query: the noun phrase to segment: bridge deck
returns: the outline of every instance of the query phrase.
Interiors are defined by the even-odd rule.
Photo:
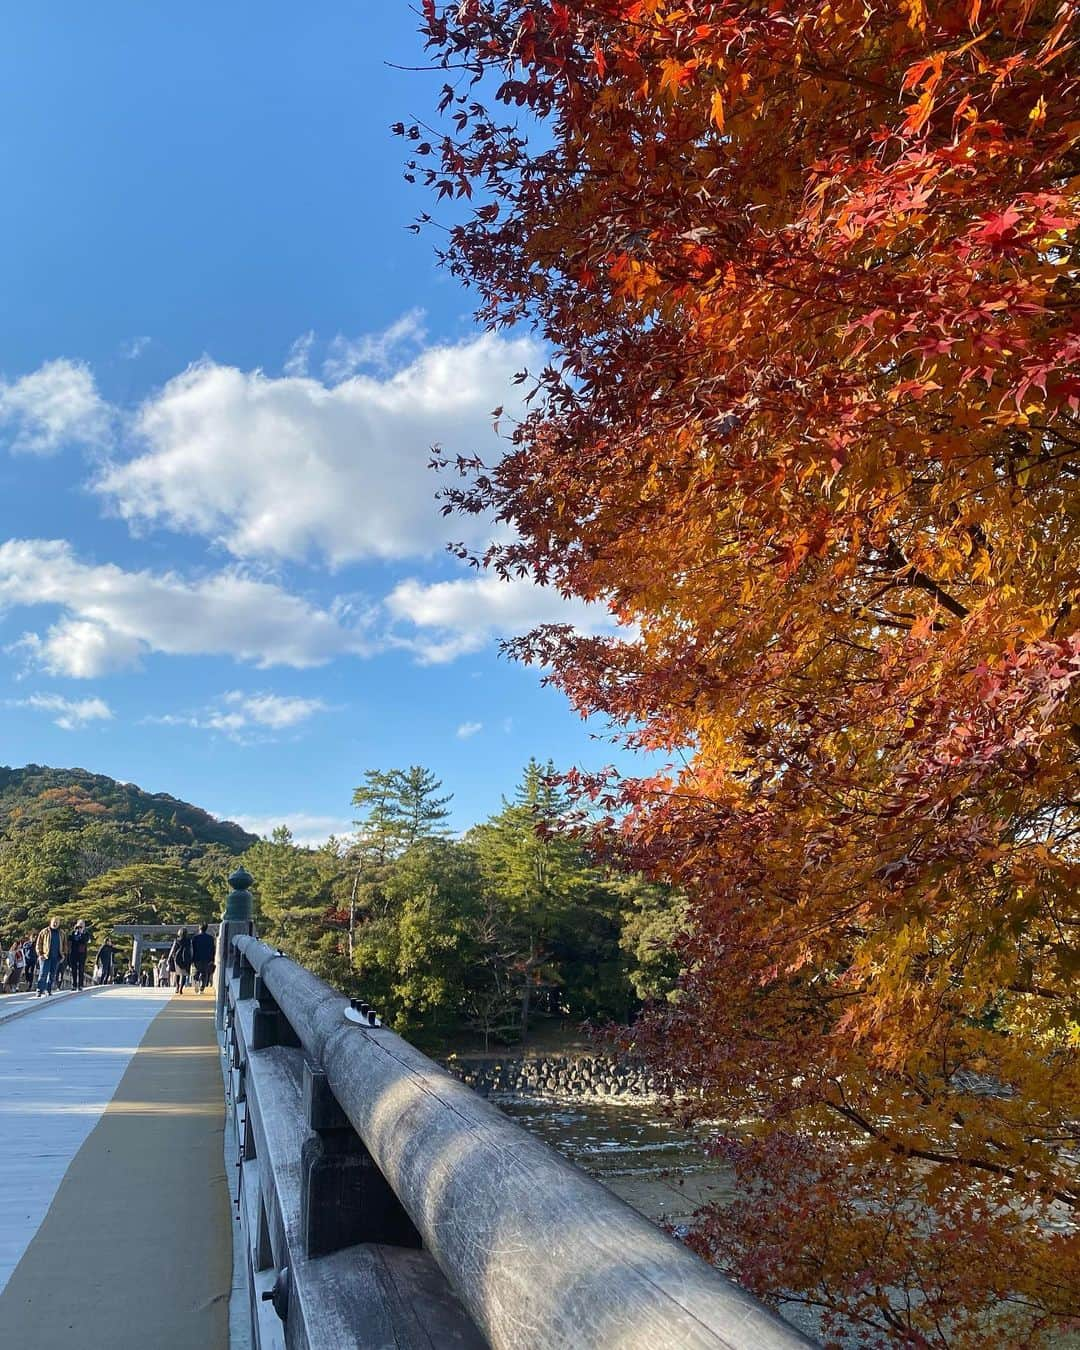
[[[90,1329],[114,1350],[142,1350],[148,1343],[165,1350],[226,1346],[231,1264],[231,1211],[222,1152],[224,1111],[210,997],[171,998],[167,991],[114,987],[51,1000],[21,1016],[0,1020],[0,1135],[4,1182],[0,1190],[0,1326],[15,1344],[33,1345],[36,1350],[67,1350]]]

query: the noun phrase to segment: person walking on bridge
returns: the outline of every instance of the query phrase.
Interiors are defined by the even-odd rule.
[[[168,956],[169,969],[176,975],[176,992],[181,995],[188,980],[192,963],[192,940],[187,931],[186,927],[181,927],[178,932]]]
[[[215,940],[208,932],[208,923],[201,923],[197,934],[192,939],[192,958],[198,992],[203,994],[209,986],[215,957]]]
[[[38,961],[34,937],[32,933],[23,941],[24,968],[27,994],[31,989],[34,983]]]
[[[82,990],[84,986],[85,968],[91,933],[84,920],[79,919],[68,939],[68,962],[71,972],[74,990]]]
[[[37,989],[39,998],[44,994],[51,996],[53,989],[53,984],[67,954],[65,940],[60,928],[60,920],[53,916],[47,926],[39,931],[35,944],[38,960],[39,972]]]
[[[16,937],[5,957],[4,980],[4,992],[16,993],[24,973],[25,960],[20,942]]]
[[[107,937],[97,952],[95,960],[95,979],[98,984],[108,984],[112,982],[115,952],[115,947]]]

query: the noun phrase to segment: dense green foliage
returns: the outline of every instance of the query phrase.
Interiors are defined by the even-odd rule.
[[[0,767],[0,838],[24,830],[59,828],[70,829],[73,821],[105,820],[140,847],[158,846],[200,853],[209,845],[219,845],[234,853],[250,846],[254,837],[233,823],[218,820],[204,810],[166,794],[150,794],[134,785],[80,769],[58,769],[30,764],[20,769]]]
[[[625,1019],[641,1000],[669,996],[679,972],[673,948],[683,908],[663,888],[603,869],[562,827],[569,807],[554,781],[554,767],[530,761],[515,792],[494,816],[455,839],[446,826],[451,795],[427,768],[367,770],[352,799],[359,813],[354,834],[313,849],[298,846],[284,825],[260,840],[183,802],[78,770],[0,770],[0,939],[6,944],[37,929],[54,913],[66,926],[83,917],[102,938],[114,924],[199,922],[221,914],[231,872],[241,860],[254,878],[259,933],[337,986],[367,998],[401,1029],[438,1037],[470,1031],[485,1045],[528,1037],[538,1018]]]
[[[331,981],[368,999],[401,1029],[438,1035],[470,1030],[486,1044],[525,1038],[538,1015],[573,1020],[626,1018],[642,998],[667,997],[679,973],[671,951],[682,907],[661,888],[599,867],[581,842],[562,831],[568,805],[553,781],[554,767],[530,761],[514,794],[496,815],[455,839],[445,829],[449,799],[432,773],[417,766],[405,770],[368,770],[352,801],[361,811],[351,840],[332,840],[319,851],[297,849],[284,829],[252,848],[244,859],[256,882],[260,926],[267,938]]]
[[[241,852],[256,842],[254,837],[232,823],[219,821],[203,810],[166,794],[150,794],[135,786],[82,770],[29,765],[22,769],[0,768],[0,938],[5,945],[36,930],[54,913],[67,923],[83,917],[102,935],[113,923],[176,922],[212,918],[221,909],[228,876]]]
[[[93,930],[103,934],[114,925],[161,923],[172,924],[216,919],[221,908],[220,899],[213,896],[193,869],[172,862],[138,862],[116,868],[91,879],[74,899],[53,911],[66,926],[83,917]]]

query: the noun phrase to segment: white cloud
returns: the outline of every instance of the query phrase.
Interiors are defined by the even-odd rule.
[[[17,644],[35,663],[56,674],[86,678],[129,666],[151,651],[171,655],[225,655],[263,667],[283,665],[301,668],[323,664],[340,655],[367,655],[372,649],[364,633],[366,616],[356,616],[343,603],[324,610],[274,584],[229,569],[192,581],[171,573],[124,570],[114,564],[94,565],[80,562],[65,541],[9,540],[0,546],[0,607],[53,604],[63,615],[44,636],[30,632]]]
[[[329,707],[322,700],[266,693],[248,694],[241,691],[231,691],[221,696],[216,703],[198,712],[190,714],[171,714],[145,719],[152,723],[216,731],[242,742],[248,741],[260,733],[281,731],[293,728]]]
[[[12,646],[12,650],[21,651],[35,664],[51,673],[80,679],[93,678],[119,670],[137,666],[145,648],[140,639],[95,622],[66,618],[53,625],[43,637],[34,633],[28,633]]]
[[[248,694],[238,691],[232,691],[223,695],[223,702],[234,711],[230,716],[244,718],[244,724],[264,727],[274,730],[283,730],[294,726],[327,709],[327,705],[322,700],[291,696],[281,696],[268,693]]]
[[[55,611],[14,644],[32,665],[57,675],[86,679],[137,666],[147,654],[229,656],[261,666],[318,666],[342,656],[369,656],[388,647],[409,651],[424,663],[448,662],[545,622],[567,623],[587,633],[615,629],[607,612],[520,579],[506,584],[492,574],[430,583],[416,577],[400,580],[380,604],[358,609],[344,600],[314,602],[252,571],[248,560],[324,558],[334,566],[366,558],[393,560],[431,556],[450,533],[479,546],[491,535],[482,518],[445,522],[434,496],[439,482],[426,466],[433,442],[464,452],[495,450],[491,408],[513,399],[512,374],[544,359],[538,343],[489,334],[424,348],[404,363],[402,352],[423,342],[422,313],[413,310],[380,335],[332,342],[322,381],[308,376],[314,333],[295,342],[280,378],[205,361],[176,376],[129,417],[103,404],[87,367],[57,360],[12,385],[0,383],[0,418],[15,427],[15,444],[44,451],[77,434],[101,448],[112,424],[130,427],[133,457],[101,467],[95,486],[134,527],[158,523],[218,540],[239,560],[235,566],[193,576],[84,562],[65,541],[10,540],[0,546],[0,610],[43,605]],[[220,731],[280,730],[293,713],[270,694],[261,709],[224,703],[197,716]]]
[[[273,583],[232,568],[192,579],[171,572],[129,571],[116,565],[83,563],[65,540],[9,540],[0,545],[0,611],[29,606],[53,606],[59,615],[44,632],[29,631],[8,649],[21,652],[30,664],[56,675],[86,680],[137,666],[147,654],[227,656],[259,666],[316,667],[343,656],[368,657],[388,648],[407,649],[425,664],[444,663],[484,648],[496,639],[517,636],[542,623],[568,623],[583,632],[613,632],[614,623],[604,607],[562,598],[556,591],[521,580],[505,582],[493,575],[427,584],[413,577],[397,584],[380,607],[361,610],[341,599],[323,608]],[[222,731],[239,717],[245,724],[278,730],[322,709],[309,700],[288,699],[272,694],[234,694],[218,711]]]
[[[556,590],[537,586],[528,579],[502,580],[492,572],[476,578],[426,584],[413,578],[400,582],[385,600],[386,608],[395,619],[413,624],[420,632],[396,641],[416,653],[427,664],[450,662],[465,654],[481,650],[493,640],[519,636],[544,623],[568,624],[585,633],[612,632],[616,624],[605,607],[564,598]]]
[[[284,375],[291,377],[302,377],[307,376],[309,368],[310,353],[315,340],[314,330],[310,330],[294,341],[290,348],[283,366]]]
[[[10,430],[9,448],[13,451],[47,455],[74,441],[93,446],[102,446],[108,435],[110,416],[108,406],[99,396],[93,376],[87,365],[61,358],[43,364],[39,369],[12,382],[0,379],[0,426]]]
[[[466,453],[494,449],[490,412],[513,398],[512,374],[543,359],[540,347],[531,340],[482,335],[458,344],[429,346],[402,368],[386,375],[355,374],[331,385],[297,374],[276,378],[210,362],[199,363],[171,380],[140,408],[133,425],[141,450],[130,459],[107,466],[94,485],[129,523],[163,525],[217,539],[238,558],[298,559],[321,555],[336,565],[365,558],[396,559],[439,552],[450,533],[480,543],[487,535],[482,519],[445,524],[435,497],[439,483],[427,465],[433,443]]]
[[[58,695],[34,694],[25,699],[16,701],[13,706],[27,708],[52,714],[55,725],[65,730],[77,730],[94,721],[112,719],[113,713],[109,706],[100,698],[90,698],[79,700],[70,700]]]
[[[218,817],[231,820],[249,832],[266,838],[270,837],[276,828],[285,825],[292,831],[295,843],[301,846],[315,848],[323,845],[332,834],[341,839],[353,832],[354,824],[351,819],[326,815],[311,814],[303,811],[295,811],[272,815],[238,815],[234,813],[227,813]]]
[[[458,726],[456,736],[461,739],[468,739],[474,736],[483,730],[483,722],[465,722]]]
[[[131,339],[121,344],[121,356],[128,360],[135,360],[139,358],[151,343],[152,339],[145,334]]]
[[[382,332],[351,339],[339,335],[330,342],[327,356],[323,363],[323,375],[330,383],[335,384],[351,377],[367,367],[385,372],[389,370],[394,360],[404,348],[421,346],[427,336],[424,324],[425,314],[421,309],[413,309],[403,315]]]

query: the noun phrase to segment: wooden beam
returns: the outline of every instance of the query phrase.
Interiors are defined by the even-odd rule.
[[[391,1031],[358,1027],[343,1018],[348,1001],[302,967],[253,938],[240,936],[235,943],[294,1028],[308,1054],[324,1071],[331,1090],[464,1306],[496,1350],[553,1350],[587,1345],[592,1350],[791,1350],[813,1344],[746,1293]]]

